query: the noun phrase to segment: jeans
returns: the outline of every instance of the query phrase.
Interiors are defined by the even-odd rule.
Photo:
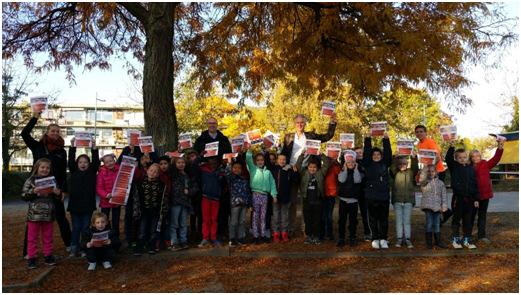
[[[441,221],[440,218],[441,213],[439,211],[437,212],[428,209],[424,209],[426,219],[425,228],[425,232],[430,233],[434,232],[435,233],[439,233],[440,231],[440,225]]]
[[[252,231],[254,238],[263,237],[265,236],[265,221],[267,205],[268,198],[267,194],[257,193],[259,192],[253,192],[253,214],[252,227]]]
[[[209,241],[213,241],[217,240],[217,226],[219,207],[220,204],[218,200],[213,200],[203,197],[201,205],[202,211],[202,231],[203,239]]]
[[[236,239],[244,239],[246,235],[246,216],[248,209],[246,206],[237,206],[231,208],[231,211],[229,225],[229,240]]]
[[[187,243],[187,236],[188,226],[187,222],[188,214],[188,207],[177,205],[170,208],[170,238],[172,245],[177,245],[180,243],[182,244]]]
[[[38,241],[39,236],[41,231],[43,250],[44,256],[52,255],[53,249],[53,222],[36,222],[28,221],[27,224],[28,225],[27,230],[28,235],[27,236],[27,253],[30,258],[35,258],[37,253]]]
[[[108,246],[103,246],[105,247],[95,247],[87,248],[86,253],[87,259],[89,263],[96,263],[97,261],[106,262],[112,262],[112,258],[113,254],[112,248]]]
[[[277,204],[273,204],[273,209],[272,226],[273,232],[286,232],[288,231],[289,219],[289,213],[290,203],[285,204],[275,203]]]
[[[358,206],[358,202],[350,203],[340,200],[339,203],[339,210],[338,208],[339,215],[338,226],[339,236],[339,240],[345,240],[346,222],[349,217],[349,238],[353,240],[356,239],[356,230],[358,222],[357,220]]]
[[[397,239],[402,239],[405,233],[405,239],[411,239],[411,215],[413,206],[412,203],[403,203],[397,202],[393,204],[395,212],[396,218],[396,235]]]
[[[388,234],[388,225],[389,205],[389,201],[384,201],[368,200],[368,207],[370,222],[370,226],[372,233],[372,240],[380,240],[382,239],[387,240]]]
[[[460,237],[460,225],[462,222],[463,232],[463,236],[466,238],[471,238],[472,234],[472,229],[473,225],[472,221],[472,217],[474,210],[474,205],[472,200],[465,201],[464,198],[457,196],[453,196],[452,211],[453,209],[452,224],[452,231],[453,237]]]
[[[322,204],[320,201],[317,203],[309,203],[306,197],[303,200],[303,210],[305,225],[305,232],[306,236],[311,237],[318,238],[320,233],[321,216],[322,208]]]
[[[139,240],[140,247],[142,247],[146,244],[149,250],[154,250],[156,246],[156,242],[159,238],[159,234],[157,231],[157,226],[159,219],[159,212],[152,212],[142,211],[140,227]]]
[[[111,221],[111,227],[114,233],[114,236],[117,241],[119,241],[119,225],[120,217],[121,207],[116,207],[114,208],[101,208],[101,212],[108,216],[106,217],[110,219],[110,212],[112,212]]]
[[[335,197],[329,197],[322,200],[322,204],[321,225],[320,238],[324,238],[325,236],[332,237],[333,237],[333,229],[332,225],[333,221],[333,211],[335,204]]]
[[[485,238],[486,236],[486,220],[489,201],[490,200],[480,200],[479,203],[479,208],[473,210],[472,219],[472,224],[474,224],[474,221],[477,213],[478,216],[477,224],[478,230],[478,239]]]
[[[79,249],[79,242],[82,231],[89,227],[91,219],[92,214],[83,214],[71,213],[72,225],[71,251],[71,253],[76,253]]]

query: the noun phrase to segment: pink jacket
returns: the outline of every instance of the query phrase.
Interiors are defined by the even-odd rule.
[[[108,200],[107,195],[111,193],[119,170],[119,165],[116,163],[113,170],[109,170],[104,166],[100,167],[97,177],[96,189],[96,193],[100,198],[99,208],[115,208],[121,206],[109,203],[109,198]]]

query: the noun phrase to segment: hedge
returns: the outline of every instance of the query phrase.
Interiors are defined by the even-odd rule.
[[[29,178],[30,174],[29,172],[2,172],[2,199],[15,199],[20,198],[23,185],[27,178]]]

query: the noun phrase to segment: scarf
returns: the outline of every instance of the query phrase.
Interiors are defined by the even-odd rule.
[[[64,141],[62,137],[58,137],[58,139],[54,139],[50,138],[47,134],[45,134],[42,139],[41,141],[47,149],[49,153],[52,153],[56,151],[64,148]]]

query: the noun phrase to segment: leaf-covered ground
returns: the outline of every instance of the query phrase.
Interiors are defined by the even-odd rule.
[[[108,292],[318,292],[518,292],[518,254],[486,255],[474,255],[451,257],[409,257],[401,258],[365,257],[331,258],[324,259],[215,257],[177,258],[166,253],[153,257],[133,257],[125,251],[117,257],[113,270],[103,270],[99,264],[97,272],[89,273],[86,269],[86,261],[80,258],[61,260],[41,287],[18,291],[43,292],[85,292],[89,291]],[[3,266],[3,285],[19,283],[29,281],[45,270],[43,266],[31,271],[26,270],[26,262],[21,256],[25,211],[15,212],[3,212]],[[518,249],[518,213],[489,213],[488,230],[493,243],[489,245],[477,245],[482,249]],[[249,245],[232,251],[243,252],[274,251],[283,252],[338,251],[332,241],[317,246],[303,245],[301,236],[294,238],[289,244],[273,244]],[[413,217],[413,239],[415,250],[392,248],[387,251],[398,252],[425,251],[423,237],[423,214],[417,211]],[[55,225],[55,254],[64,257],[66,253]],[[347,247],[342,251],[363,252],[372,252],[368,242],[361,241],[356,248]],[[390,240],[394,241],[394,219],[391,213],[390,228]],[[447,223],[442,230],[447,239],[451,227]]]

